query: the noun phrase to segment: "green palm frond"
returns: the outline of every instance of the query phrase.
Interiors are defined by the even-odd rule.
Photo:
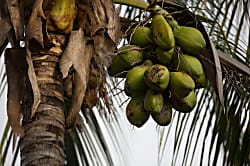
[[[222,65],[224,94],[225,102],[225,114],[213,90],[204,89],[199,99],[200,100],[196,108],[194,118],[189,118],[186,122],[178,120],[179,125],[184,127],[175,129],[175,133],[177,138],[176,142],[180,142],[180,146],[185,149],[183,160],[183,165],[197,164],[197,160],[202,164],[211,164],[224,163],[221,165],[231,165],[229,164],[241,165],[249,163],[249,151],[245,147],[249,146],[249,133],[247,129],[249,125],[249,89],[249,75],[247,75],[229,65]],[[188,1],[187,4],[191,11],[203,17],[208,17],[208,20],[213,20],[213,22],[206,22],[206,19],[202,19],[211,39],[215,44],[216,48],[226,53],[249,67],[249,63],[247,59],[247,50],[249,43],[248,39],[249,33],[246,29],[249,28],[249,23],[245,20],[249,20],[249,8],[245,7],[250,5],[248,1],[238,1],[234,3],[231,1],[224,1],[215,3],[208,1],[200,1],[196,3]],[[180,136],[177,134],[181,132],[188,133],[186,137],[185,136],[178,140]],[[174,150],[174,154],[181,154],[178,148]],[[192,122],[189,130],[189,125],[185,125],[188,121]],[[241,80],[248,80],[247,83],[242,84]],[[172,164],[176,164],[176,158],[174,158]],[[205,135],[201,134],[205,129]],[[208,161],[203,160],[208,157]],[[183,142],[179,140],[188,140]],[[202,155],[200,156],[195,154],[197,153]],[[198,123],[199,120],[203,123]],[[177,158],[182,156],[177,155]]]
[[[224,102],[225,108],[222,108],[215,91],[210,85],[205,89],[197,91],[199,100],[195,109],[192,113],[188,114],[175,113],[174,119],[172,123],[169,127],[159,128],[160,139],[159,152],[159,162],[163,164],[167,162],[176,165],[213,165],[246,165],[250,162],[249,153],[249,137],[250,131],[249,113],[250,93],[249,84],[250,86],[249,73],[250,69],[249,64],[249,43],[250,39],[249,20],[249,9],[250,3],[248,0],[234,1],[229,0],[219,1],[204,1],[200,0],[180,1],[165,0],[165,2],[161,1],[157,1],[158,5],[170,10],[168,4],[173,4],[179,7],[187,6],[183,10],[171,13],[169,14],[181,13],[182,17],[185,17],[185,12],[190,11],[196,16],[193,18],[201,21],[208,34],[210,39],[215,45],[222,67]],[[126,10],[122,17],[132,16],[132,13],[137,12],[139,16],[146,9],[142,7],[143,11],[137,8],[127,7],[131,10]],[[171,160],[165,158],[171,154]],[[133,20],[136,17],[128,17]]]
[[[4,151],[6,151],[4,147],[5,146],[9,146],[4,144],[7,142],[8,136],[8,132],[10,128],[9,124],[7,123],[4,129],[4,131],[1,139],[0,148],[1,155],[0,162],[2,166],[4,163],[5,158],[4,155]]]
[[[111,114],[108,119],[96,109],[94,111],[89,111],[84,115],[83,120],[83,125],[82,129],[75,128],[70,135],[72,137],[68,138],[69,144],[74,145],[74,150],[70,149],[68,159],[77,158],[78,164],[81,165],[118,165],[116,164],[122,165],[126,165],[126,161],[129,159],[125,157],[128,150],[128,146],[125,146],[127,136],[122,135],[122,131],[125,130],[121,125],[121,122],[118,122]],[[74,151],[75,156],[73,157],[71,151]],[[67,163],[75,165],[71,161]],[[123,144],[119,143],[123,141]]]
[[[120,94],[120,88],[113,89],[112,85],[116,84],[118,88],[119,82],[113,81],[115,80],[108,79],[107,83],[105,84],[107,93],[117,97],[112,99],[114,101],[104,101],[104,99],[100,99],[99,105],[91,109],[87,108],[82,110],[81,119],[80,125],[76,125],[73,129],[66,134],[66,154],[67,165],[87,165],[85,166],[94,165],[92,166],[105,165],[109,166],[116,165],[127,165],[128,158],[127,154],[131,153],[129,148],[130,146],[128,142],[129,138],[129,133],[128,129],[124,125],[124,120],[122,120],[121,113],[115,110],[120,110],[119,105],[110,104],[108,109],[105,102],[122,103],[122,98],[115,94]]]

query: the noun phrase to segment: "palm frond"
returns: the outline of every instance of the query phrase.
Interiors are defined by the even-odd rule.
[[[123,118],[120,112],[116,111],[121,107],[117,104],[122,102],[122,98],[118,97],[118,95],[121,91],[119,88],[119,82],[112,80],[108,78],[105,87],[105,93],[110,94],[110,99],[101,98],[98,106],[94,107],[93,109],[85,108],[82,112],[80,119],[80,125],[78,125],[67,134],[66,135],[66,153],[67,164],[70,165],[75,163],[77,165],[93,165],[91,166],[105,165],[109,166],[116,165],[127,165],[128,158],[127,154],[131,153],[129,149],[130,146],[128,142],[129,138],[129,132],[124,124]],[[117,89],[113,89],[113,85],[116,85]],[[107,102],[113,102],[111,104],[107,105]],[[116,98],[111,98],[111,96],[117,96]],[[71,162],[72,158],[77,160]]]
[[[108,165],[106,166],[113,165],[126,165],[126,161],[129,159],[125,157],[129,150],[125,140],[129,138],[123,135],[122,131],[127,130],[121,126],[122,121],[117,120],[113,115],[109,115],[109,118],[105,117],[99,110],[95,109],[90,111],[86,111],[83,117],[83,124],[82,129],[75,128],[70,135],[69,145],[74,146],[74,150],[71,148],[69,152],[75,151],[74,152],[74,157],[71,152],[67,158],[71,159],[77,157],[79,165]],[[67,163],[72,164],[70,161]],[[122,144],[119,142],[123,142]]]
[[[249,79],[249,73],[247,73],[234,67],[239,65],[249,71],[249,63],[247,59],[247,53],[249,33],[246,30],[249,25],[249,7],[249,1],[236,1],[238,2],[228,1],[215,2],[209,1],[198,1],[196,4],[195,1],[187,1],[186,5],[188,5],[189,9],[202,17],[207,17],[207,20],[215,20],[211,22],[203,20],[206,28],[211,39],[214,41],[216,48],[223,52],[223,54],[228,53],[229,58],[223,57],[224,59],[229,61],[232,57],[238,61],[233,60],[226,65],[223,61],[222,63],[223,79],[223,87],[225,102],[225,114],[217,98],[213,89],[204,89],[200,97],[196,109],[194,110],[195,114],[193,118],[189,117],[187,121],[192,122],[189,131],[187,123],[180,120],[178,120],[180,126],[184,126],[186,127],[176,129],[174,133],[179,133],[185,130],[186,136],[185,138],[185,134],[178,136],[187,142],[176,141],[180,142],[180,146],[185,149],[184,156],[182,164],[187,165],[198,164],[212,164],[214,165],[220,163],[223,165],[227,165],[232,164],[241,165],[249,163],[249,152],[244,147],[249,145],[245,138],[249,138],[249,133],[247,130],[249,122]],[[244,85],[240,80],[248,80]],[[178,151],[179,147],[176,153],[181,155],[182,153]],[[176,164],[176,159],[174,159],[172,164]],[[201,133],[205,130],[205,135]],[[204,160],[208,157],[208,161]],[[203,123],[196,123],[199,121]],[[240,65],[239,62],[244,64]]]
[[[233,1],[229,0],[219,1],[204,1],[200,0],[178,1],[166,0],[164,1],[155,1],[159,6],[164,7],[169,11],[169,4],[183,8],[183,10],[170,13],[171,14],[177,14],[182,13],[181,16],[185,21],[185,14],[187,11],[191,12],[195,15],[194,19],[200,20],[205,28],[210,39],[214,44],[217,50],[215,50],[222,66],[221,70],[223,78],[224,109],[219,101],[214,88],[209,84],[207,88],[198,91],[198,103],[194,111],[189,115],[185,115],[176,112],[172,124],[168,127],[159,129],[160,139],[159,156],[159,160],[162,164],[166,163],[174,165],[213,165],[246,165],[250,162],[248,146],[249,146],[249,96],[250,92],[249,85],[249,56],[249,43],[250,39],[249,20],[249,8],[250,2],[247,0]],[[145,12],[136,8],[128,7],[131,10],[126,10],[122,16],[126,18],[135,19],[135,17],[131,17],[133,13],[137,12],[140,19],[140,13]],[[166,153],[171,159],[166,159]],[[183,24],[189,24],[188,22]]]

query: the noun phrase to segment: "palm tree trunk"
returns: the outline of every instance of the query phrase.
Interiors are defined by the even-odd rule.
[[[22,138],[20,144],[21,156],[21,165],[25,166],[32,165],[42,165],[51,166],[64,165],[65,160],[64,147],[65,119],[64,110],[65,110],[63,94],[63,81],[62,76],[59,69],[59,61],[62,51],[59,46],[53,47],[47,50],[32,52],[32,59],[38,83],[41,96],[41,101],[37,110],[34,116],[30,119],[28,115],[24,114],[23,121],[23,126],[25,131],[25,135],[23,139]],[[26,102],[30,103],[29,98]],[[28,104],[23,104],[27,107]],[[24,109],[30,109],[29,107]]]

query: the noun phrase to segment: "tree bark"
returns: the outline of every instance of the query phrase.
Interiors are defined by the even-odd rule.
[[[34,116],[30,120],[30,111],[32,103],[30,100],[32,100],[32,96],[30,96],[26,99],[26,103],[23,104],[25,110],[23,112],[23,127],[25,132],[25,136],[21,139],[20,143],[21,157],[21,165],[24,166],[38,165],[41,166],[51,166],[64,165],[65,161],[64,146],[65,120],[65,115],[64,113],[65,107],[63,95],[63,81],[62,76],[59,69],[59,60],[62,52],[61,47],[55,46],[47,50],[37,51],[31,53],[34,67],[41,96],[41,101],[36,112]],[[28,91],[32,94],[32,90]]]

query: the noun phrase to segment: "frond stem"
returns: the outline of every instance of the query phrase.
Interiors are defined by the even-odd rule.
[[[146,10],[148,9],[150,5],[148,5],[150,4],[142,0],[114,0],[114,4],[115,3],[123,5],[126,5],[135,7]]]
[[[170,16],[171,17],[169,13],[165,10],[162,8],[158,6],[152,6],[148,3],[142,0],[114,0],[114,3],[124,5],[135,7],[140,9],[153,12],[162,14],[163,15],[166,17]]]

